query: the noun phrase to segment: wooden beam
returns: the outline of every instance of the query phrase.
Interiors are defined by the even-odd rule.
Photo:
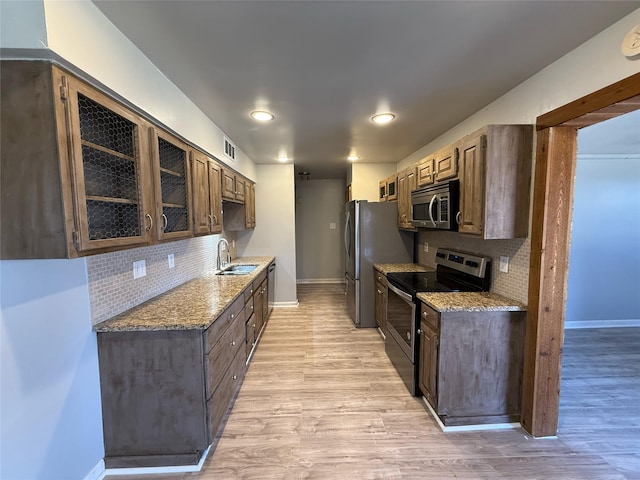
[[[538,130],[551,127],[562,125],[570,121],[612,105],[621,103],[640,95],[640,73],[637,73],[614,84],[599,90],[557,109],[538,117],[536,126]]]
[[[577,144],[577,129],[573,127],[554,127],[538,131],[535,174],[528,302],[529,308],[526,328],[521,425],[534,436],[551,436],[556,434],[558,417],[561,357],[563,339],[567,276]]]

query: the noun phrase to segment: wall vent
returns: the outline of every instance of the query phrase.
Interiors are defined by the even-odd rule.
[[[236,147],[225,135],[224,140],[224,152],[227,157],[234,161],[235,161],[236,149]]]

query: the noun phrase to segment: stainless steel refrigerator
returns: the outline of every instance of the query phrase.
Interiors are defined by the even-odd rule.
[[[412,232],[400,231],[397,227],[397,202],[370,202],[356,200],[346,203],[344,239],[345,246],[346,284],[346,294],[348,311],[356,327],[376,327],[374,307],[374,286],[373,263],[411,263],[414,259],[414,236]]]

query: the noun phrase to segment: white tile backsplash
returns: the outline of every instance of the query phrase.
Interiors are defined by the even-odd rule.
[[[204,273],[216,269],[217,242],[222,235],[210,235],[204,237],[200,237],[164,243],[148,247],[143,247],[87,257],[87,264],[92,324],[98,323],[119,314]],[[133,278],[133,261],[146,260],[146,276],[138,279]],[[174,254],[174,268],[168,268],[168,254]],[[224,237],[231,241],[236,239],[235,232],[225,232]],[[236,256],[235,250],[231,248],[232,257]]]
[[[529,273],[530,247],[531,243],[530,239],[486,240],[465,236],[455,232],[437,231],[421,231],[418,236],[420,244],[418,250],[418,261],[422,264],[435,267],[435,255],[438,247],[444,247],[492,257],[492,280],[490,290],[527,305]],[[509,256],[509,273],[503,273],[499,271],[499,262],[500,256]],[[429,242],[429,252],[424,252],[424,242]]]

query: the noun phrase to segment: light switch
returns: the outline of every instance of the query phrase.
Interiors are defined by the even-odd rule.
[[[141,260],[139,261],[133,262],[133,273],[134,279],[140,278],[146,276],[146,264],[145,260]]]
[[[334,230],[338,227],[336,227],[336,223],[332,222],[329,224],[329,228],[332,230]]]
[[[509,257],[507,256],[500,256],[500,261],[499,268],[500,272],[507,273],[508,273],[509,269]]]
[[[174,268],[175,264],[174,258],[174,254],[168,254],[168,267],[170,268]]]

